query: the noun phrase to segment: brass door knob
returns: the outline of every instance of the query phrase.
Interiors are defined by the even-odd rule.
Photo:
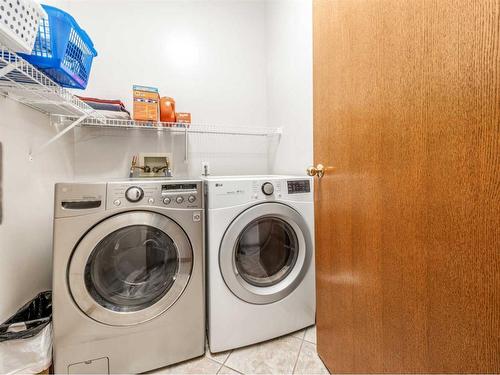
[[[307,174],[310,176],[318,176],[318,178],[322,178],[325,172],[325,168],[322,164],[318,164],[316,167],[312,166],[310,166],[307,170]]]

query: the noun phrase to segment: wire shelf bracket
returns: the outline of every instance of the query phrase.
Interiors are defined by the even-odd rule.
[[[15,63],[14,63],[7,65],[0,69],[0,78],[4,77],[5,76],[14,70],[18,68],[19,64]]]
[[[63,136],[68,132],[81,123],[90,116],[90,114],[86,114],[77,119],[67,126],[61,131],[47,141],[41,145],[31,150],[30,149],[29,157],[29,161],[33,161],[35,155],[37,155],[54,142]]]
[[[44,114],[49,115],[49,122],[51,114],[58,114],[71,115],[77,118],[63,130],[39,147],[34,148],[29,154],[29,159],[33,161],[33,156],[41,151],[86,119],[90,117],[94,118],[96,122],[104,123],[105,118],[70,92],[63,88],[17,54],[6,47],[0,44],[0,93],[6,97]]]

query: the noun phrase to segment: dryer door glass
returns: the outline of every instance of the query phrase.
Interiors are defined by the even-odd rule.
[[[235,263],[238,271],[242,278],[250,284],[255,286],[264,287],[273,285],[281,281],[286,278],[294,266],[297,260],[299,249],[299,245],[297,237],[292,227],[285,221],[275,217],[266,216],[256,219],[246,226],[239,237],[235,247]]]
[[[286,297],[295,290],[302,281],[310,268],[313,257],[312,237],[307,224],[301,214],[294,209],[284,204],[273,202],[266,202],[249,207],[234,219],[228,227],[222,239],[218,253],[220,271],[225,283],[233,294],[244,301],[255,304],[264,304],[273,303]]]
[[[168,292],[174,283],[179,267],[179,255],[173,240],[166,234],[157,228],[144,225],[135,225],[118,229],[108,235],[99,242],[92,252],[85,267],[85,284],[88,291],[95,301],[106,308],[114,311],[127,312],[142,310],[156,303]]]

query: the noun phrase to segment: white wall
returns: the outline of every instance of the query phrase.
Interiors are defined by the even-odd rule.
[[[159,88],[161,95],[174,97],[179,111],[193,112],[194,121],[234,125],[265,125],[267,116],[265,43],[266,37],[266,2],[255,1],[213,0],[209,1],[173,0],[160,1],[156,0],[51,0],[76,17],[92,38],[99,55],[94,61],[91,78],[86,95],[122,99],[128,108],[132,108],[132,84],[150,85]]]
[[[193,1],[110,0],[106,1],[88,0],[54,0],[48,2],[71,13],[92,38],[99,55],[94,61],[91,79],[85,95],[106,98],[120,99],[132,109],[132,84],[151,85],[160,89],[161,95],[174,97],[179,111],[191,112],[195,122],[231,126],[267,126],[267,109],[266,2],[225,0]],[[184,163],[184,139],[180,136],[140,132],[82,130],[76,141],[75,171],[77,176],[126,177],[132,154],[142,152],[174,152],[174,171],[175,175],[200,174],[202,160],[209,160],[212,174],[238,174],[265,173],[269,171],[267,141],[262,138],[230,136],[192,136],[189,145],[189,163]]]
[[[0,227],[0,320],[1,323],[23,304],[31,299],[39,291],[51,289],[53,185],[56,181],[72,179],[73,150],[70,142],[62,140],[54,144],[44,152],[34,156],[34,160],[29,162],[28,155],[32,146],[41,145],[55,133],[56,129],[50,126],[47,117],[10,100],[0,96],[0,141],[3,146],[3,221]]]
[[[313,95],[312,72],[312,2],[308,0],[270,0],[267,4],[267,36],[268,80],[267,84],[268,110],[268,124],[281,124],[284,129],[284,134],[276,151],[272,156],[271,163],[272,172],[276,174],[292,174],[303,175],[313,160]]]
[[[194,134],[189,136],[189,163],[184,162],[185,141],[182,134],[170,135],[164,132],[137,130],[129,130],[125,131],[114,129],[103,130],[95,129],[78,129],[77,141],[75,145],[75,172],[76,178],[127,178],[132,155],[142,152],[164,152],[173,154],[173,171],[174,177],[197,176],[201,175],[201,161],[208,160],[210,165],[211,174],[223,175],[240,174],[257,174],[268,173],[268,144],[266,140],[260,137],[250,137],[207,135]]]

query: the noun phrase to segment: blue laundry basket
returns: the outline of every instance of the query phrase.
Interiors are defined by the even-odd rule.
[[[40,22],[38,34],[36,38],[34,47],[30,55],[21,54],[27,61],[39,68],[52,79],[64,87],[72,88],[85,89],[87,85],[93,60],[97,53],[90,38],[85,31],[81,29],[73,17],[67,13],[57,8],[50,6],[42,5],[49,18],[43,18]]]

